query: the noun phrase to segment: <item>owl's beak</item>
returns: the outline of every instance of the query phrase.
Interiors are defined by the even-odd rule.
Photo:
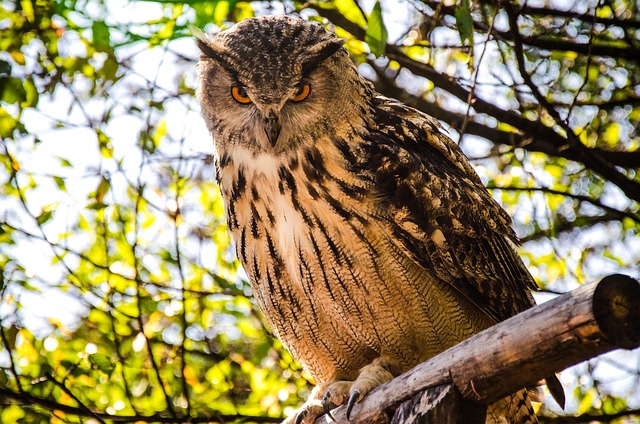
[[[278,117],[275,112],[272,111],[264,120],[264,125],[266,134],[272,146],[275,146],[281,130],[281,124]]]

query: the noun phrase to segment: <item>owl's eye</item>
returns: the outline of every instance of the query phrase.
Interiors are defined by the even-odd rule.
[[[231,94],[234,100],[241,104],[248,104],[252,102],[250,98],[247,94],[244,88],[243,88],[239,86],[232,86],[231,89]]]
[[[298,87],[298,89],[291,99],[295,102],[299,102],[305,100],[309,95],[311,91],[311,87],[310,84],[303,84]]]

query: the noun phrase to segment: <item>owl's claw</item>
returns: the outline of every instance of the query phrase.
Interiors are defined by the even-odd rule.
[[[305,410],[301,410],[297,415],[295,420],[295,424],[302,424],[307,414],[307,411]]]
[[[338,422],[331,411],[339,406],[346,405],[346,417],[349,421],[353,407],[360,401],[373,389],[379,385],[393,378],[390,363],[382,358],[378,358],[370,364],[362,368],[355,381],[341,380],[335,380],[317,385],[305,404],[297,411],[296,415],[288,418],[283,424],[313,424],[318,417],[324,414],[332,422]]]
[[[331,413],[331,410],[332,406],[336,406],[331,402],[331,391],[328,390],[324,395],[322,401],[322,405],[324,412],[332,421],[337,422]]]
[[[333,415],[331,414],[330,410],[344,404],[350,393],[353,382],[351,381],[336,381],[329,385],[322,399],[322,407],[325,414],[329,418],[334,422],[337,422]]]
[[[347,420],[350,420],[351,411],[354,406],[361,398],[360,392],[356,391],[353,391],[350,395],[347,404],[347,408],[346,412]]]

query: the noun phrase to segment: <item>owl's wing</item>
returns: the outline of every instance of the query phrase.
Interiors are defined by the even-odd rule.
[[[436,120],[414,109],[379,96],[374,101],[375,118],[377,129],[370,134],[371,138],[362,165],[374,181],[376,202],[383,224],[406,252],[418,263],[436,278],[452,285],[497,321],[501,321],[534,305],[531,291],[538,287],[515,250],[517,238],[511,226],[511,218],[490,195],[458,146],[442,132]]]

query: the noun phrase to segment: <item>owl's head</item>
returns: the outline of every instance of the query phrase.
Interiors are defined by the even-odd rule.
[[[349,123],[363,107],[363,91],[369,90],[368,85],[359,75],[342,46],[344,41],[324,29],[320,24],[284,16],[266,16],[245,20],[229,29],[212,36],[199,38],[196,42],[202,53],[198,65],[198,85],[197,94],[202,106],[203,115],[219,149],[239,145],[260,151],[282,152],[301,144],[313,142],[314,136],[339,127],[341,122]]]

